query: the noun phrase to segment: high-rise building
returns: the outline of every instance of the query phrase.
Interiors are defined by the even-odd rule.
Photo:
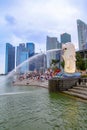
[[[34,43],[26,43],[26,47],[29,53],[29,57],[33,56],[35,53],[35,47]]]
[[[22,73],[24,73],[28,71],[29,69],[29,63],[27,62],[23,64],[22,63],[28,59],[29,57],[29,53],[27,49],[26,48],[24,43],[21,43],[21,45],[20,43],[18,47],[17,45],[17,49],[16,60],[16,64],[17,68],[20,64],[22,64],[22,66],[18,68],[17,72]]]
[[[26,51],[22,51],[20,54],[20,65],[22,63],[29,58],[28,56],[28,52]],[[28,61],[22,65],[19,70],[20,70],[21,73],[26,73],[29,69],[29,62]]]
[[[77,25],[78,37],[79,46],[79,50],[87,49],[86,46],[87,48],[87,24],[82,21],[78,19],[77,21]]]
[[[25,43],[18,44],[20,45],[17,47],[17,51],[16,62],[16,66],[20,65],[21,64],[25,61],[28,60],[28,61],[23,64],[17,71],[20,73],[24,73],[30,70],[30,62],[28,59],[30,57],[34,55],[35,53],[35,47],[34,43],[29,42],[28,44],[27,42],[25,47]],[[33,65],[31,68],[34,68]]]
[[[61,49],[56,49],[52,51],[48,50],[50,51],[47,51],[47,68],[51,68],[50,67],[52,60],[52,59],[57,60],[59,60],[58,66],[56,67],[60,68],[61,56]]]
[[[6,45],[4,43],[0,43],[0,74],[5,74],[5,51]]]
[[[58,47],[59,42],[58,41],[56,37],[51,37],[47,36],[46,43],[46,50],[57,49]]]
[[[87,49],[87,43],[82,47],[85,49]]]
[[[48,37],[47,35],[46,46],[47,54],[46,52],[47,63],[46,61],[47,65],[47,68],[49,68],[52,61],[52,59],[60,60],[60,56],[61,50],[60,52],[61,46],[61,42],[60,44],[56,37]],[[59,63],[58,66],[59,68]]]
[[[38,70],[36,71],[41,71],[41,72],[45,71],[45,70],[47,67],[46,63],[47,65],[46,61],[47,63],[46,58],[46,54],[40,53],[42,54],[36,54],[35,58],[32,60],[31,61],[29,64],[29,70],[31,71]]]
[[[64,33],[60,35],[61,43],[63,44],[64,43],[71,42],[71,35],[67,33]]]
[[[13,47],[10,43],[6,43],[6,48],[5,61],[5,74],[7,74],[15,68],[15,47]]]
[[[20,53],[25,51],[25,44],[24,43],[20,43],[19,46],[17,46],[16,59],[16,66],[17,66],[21,63],[20,59],[21,55],[22,54]]]

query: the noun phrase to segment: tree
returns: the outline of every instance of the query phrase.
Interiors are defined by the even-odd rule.
[[[59,61],[60,60],[52,59],[51,65],[54,65],[55,66]]]
[[[59,63],[59,60],[55,59],[52,59],[51,64],[50,64],[52,68],[53,70],[54,68],[54,70],[58,68],[57,64]]]
[[[76,53],[76,66],[78,70],[85,70],[86,68],[84,59],[81,57],[80,53]]]
[[[61,65],[63,69],[65,64],[64,60],[62,62],[61,60]]]
[[[87,70],[87,59],[85,59],[85,67]]]

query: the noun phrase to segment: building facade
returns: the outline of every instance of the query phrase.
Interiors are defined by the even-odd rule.
[[[15,70],[19,73],[24,73],[28,71],[29,69],[29,63],[27,62],[23,62],[26,61],[29,57],[29,53],[25,46],[25,43],[21,43],[21,45],[20,43],[18,47],[17,45],[16,59],[16,67],[17,69]],[[23,63],[24,63],[24,64],[23,65]],[[19,66],[19,67],[18,68],[18,66]]]
[[[15,68],[15,47],[13,47],[10,43],[6,43],[6,47],[5,60],[5,74],[7,74]]]
[[[21,52],[24,52],[25,50],[25,44],[24,43],[20,43],[18,47],[17,45],[16,56],[16,66],[17,66],[21,63],[20,58],[21,60],[20,56],[21,58]]]
[[[87,49],[87,24],[82,21],[78,19],[77,22],[77,26],[78,36],[79,50]]]
[[[60,39],[62,44],[69,42],[71,42],[71,35],[67,33],[64,33],[60,35]]]
[[[53,49],[55,50],[51,50],[47,51],[47,68],[50,68],[52,60],[55,59],[53,60],[58,60],[59,62],[57,67],[60,68],[61,56],[61,49]]]
[[[26,47],[29,53],[29,57],[33,56],[35,53],[35,44],[33,43],[26,43]]]
[[[61,43],[60,44],[56,37],[48,37],[47,35],[46,46],[46,52],[47,64],[47,68],[50,68],[50,65],[53,59],[58,60],[59,60],[58,67],[59,69],[60,67],[60,57],[61,51],[60,51],[62,46]]]
[[[29,69],[29,61],[26,61],[29,57],[28,56],[28,52],[26,51],[22,51],[20,54],[20,64],[21,64],[23,65],[19,68],[20,72],[22,73],[26,73]],[[24,62],[25,60],[26,62]],[[22,64],[22,63],[23,63],[24,64]]]
[[[85,49],[87,49],[87,43],[82,47]]]
[[[37,54],[32,58],[34,59],[31,59],[30,63],[29,61],[29,69],[30,71],[34,71],[35,70],[44,72],[47,67],[46,63],[47,65],[46,60],[46,54],[42,53],[38,54]]]
[[[17,73],[25,73],[30,70],[30,66],[28,65],[32,64],[29,62],[32,62],[28,59],[33,56],[34,56],[35,52],[35,47],[34,43],[26,43],[26,45],[25,47],[25,43],[21,43],[21,45],[20,43],[18,47],[17,45],[17,49],[16,60],[16,66],[20,66],[21,63],[22,64],[24,65],[21,65],[21,67],[19,67],[17,71],[19,72]],[[35,68],[33,66],[33,64],[31,68]],[[23,64],[23,63],[24,63],[25,64]]]
[[[51,37],[47,36],[46,43],[46,51],[49,50],[54,49],[58,49],[56,48],[60,47],[59,43],[56,37]]]

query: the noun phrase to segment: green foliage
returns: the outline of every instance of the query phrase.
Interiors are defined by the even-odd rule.
[[[65,63],[63,59],[63,61],[61,63],[62,68],[64,68]]]
[[[85,66],[87,70],[87,58],[85,61]]]
[[[51,64],[50,64],[53,70],[56,70],[58,68],[57,65],[59,62],[59,60],[53,59],[52,58]]]
[[[60,60],[52,59],[51,65],[54,65],[55,66],[59,61]]]
[[[78,54],[77,52],[76,57],[76,66],[78,70],[85,70],[86,69],[85,62],[82,58],[79,52]]]

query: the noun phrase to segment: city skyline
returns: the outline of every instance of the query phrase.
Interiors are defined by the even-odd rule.
[[[77,0],[78,1],[73,0],[69,1],[69,0],[64,1],[64,0],[59,1],[59,0],[36,0],[38,1],[30,0],[6,0],[2,0],[4,1],[0,1],[0,30],[1,28],[0,35],[0,44],[4,44],[4,43],[8,42],[14,45],[15,46],[22,42],[32,42],[36,43],[37,49],[36,47],[36,51],[43,48],[43,50],[45,50],[45,46],[46,38],[47,35],[51,37],[58,37],[58,41],[60,41],[60,34],[66,32],[72,35],[72,41],[75,45],[76,48],[78,48],[77,28],[76,21],[78,19],[82,19],[86,24],[87,18],[86,13],[86,9],[87,1],[85,0],[81,1]]]
[[[46,49],[46,38],[47,36],[52,37],[57,37],[59,42],[60,40],[60,35],[65,32],[70,34],[72,38],[72,43],[74,43],[76,49],[78,49],[78,41],[77,26],[77,22],[76,24],[77,19],[80,19],[86,23],[87,23],[87,19],[86,10],[87,1],[85,0],[81,1],[77,0],[78,1],[72,0],[47,0],[36,0],[38,1],[32,0],[1,0],[0,3],[0,46],[4,46],[4,44],[8,42],[14,46],[18,46],[19,43],[24,43],[31,42],[35,43],[36,48],[35,52],[45,51]],[[2,66],[3,61],[2,56],[4,51],[4,49],[2,50],[0,50],[0,52],[2,55],[0,54],[0,69],[3,65]]]

